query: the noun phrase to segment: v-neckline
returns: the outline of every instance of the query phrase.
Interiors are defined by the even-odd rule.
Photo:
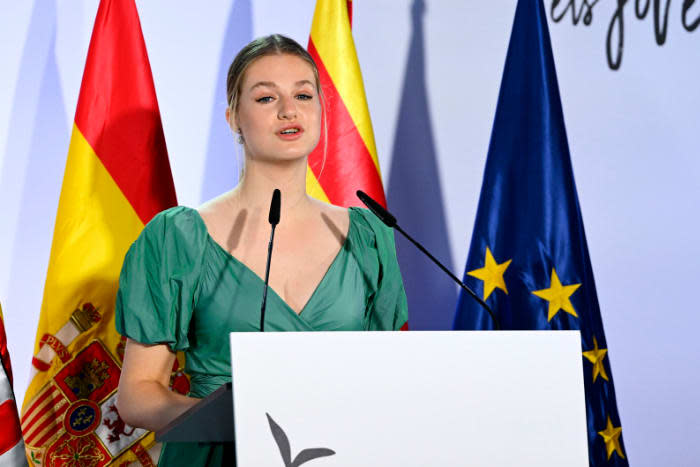
[[[279,300],[289,312],[302,319],[302,315],[324,284],[330,272],[338,262],[340,257],[347,248],[350,235],[354,226],[353,217],[355,211],[352,207],[348,208],[349,223],[345,238],[340,248],[322,277],[315,287],[308,299],[298,313],[276,292],[272,286],[268,285],[268,292],[272,292],[273,296]],[[203,218],[197,209],[193,209],[196,213],[206,233],[207,238],[219,251],[253,277],[264,287],[264,280],[254,271],[242,261],[237,258],[216,241],[211,235]]]

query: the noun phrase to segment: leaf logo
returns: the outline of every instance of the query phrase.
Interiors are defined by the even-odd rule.
[[[284,431],[271,417],[267,412],[266,414],[272,434],[277,444],[286,467],[298,467],[311,460],[322,457],[330,456],[335,454],[335,451],[327,448],[311,448],[302,450],[292,462],[290,444],[287,436]]]

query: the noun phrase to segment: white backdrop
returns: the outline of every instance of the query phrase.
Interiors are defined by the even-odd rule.
[[[623,9],[624,47],[620,69],[611,71],[606,60],[606,38],[612,22],[611,48],[616,56],[619,21],[614,0],[601,0],[594,5],[590,25],[573,24],[571,9],[560,22],[551,21],[551,0],[545,0],[572,158],[606,332],[626,447],[633,466],[694,465],[700,457],[697,391],[700,381],[699,315],[695,301],[700,251],[694,232],[699,228],[700,166],[697,147],[700,130],[700,31],[683,27],[682,2],[670,2],[665,42],[659,47],[654,36],[653,5],[643,20],[636,18],[632,1]],[[0,0],[0,290],[19,400],[26,385],[58,197],[84,63],[98,1],[22,1]],[[137,2],[154,76],[179,203],[194,206],[201,202],[214,116],[223,119],[224,104],[216,88],[227,62],[225,38],[281,32],[306,45],[315,1],[229,0],[198,2],[152,0]],[[452,265],[462,275],[475,214],[484,164],[516,0],[492,2],[428,1],[423,19],[426,91]],[[384,181],[389,180],[404,73],[412,33],[411,0],[355,0],[354,36],[363,73]],[[591,1],[556,2],[555,16],[572,3],[577,11]],[[700,16],[700,2],[686,11],[686,26]],[[236,157],[233,140],[217,146]],[[235,6],[248,17],[230,15]]]

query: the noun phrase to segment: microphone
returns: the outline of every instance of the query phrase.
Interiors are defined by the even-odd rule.
[[[385,224],[389,227],[392,228],[398,227],[396,220],[396,218],[392,215],[376,201],[360,190],[357,190],[356,193],[357,197]],[[401,229],[401,232],[405,234]]]
[[[376,201],[360,190],[357,190],[356,195],[385,225],[398,231],[412,243],[422,252],[426,255],[464,290],[482,306],[488,313],[493,321],[496,330],[500,330],[500,324],[489,306],[473,291],[459,279],[419,243],[408,234],[398,225],[395,217]]]
[[[268,219],[271,226],[271,233],[268,248],[265,276],[263,295],[261,308],[260,327],[260,331],[264,333],[266,303],[269,280],[269,275],[273,245],[275,229],[280,220],[281,197],[281,193],[279,189],[275,189],[273,193],[270,208]]]

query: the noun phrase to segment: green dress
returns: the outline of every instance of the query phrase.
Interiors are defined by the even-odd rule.
[[[204,398],[231,378],[228,333],[233,332],[259,332],[263,280],[214,241],[197,211],[187,207],[175,207],[162,212],[154,217],[128,251],[121,273],[116,304],[116,327],[119,333],[143,344],[167,343],[173,351],[185,351],[186,372],[191,378],[191,397]],[[350,223],[346,240],[321,281],[300,313],[296,313],[271,287],[268,292],[265,331],[307,331],[398,330],[407,320],[406,296],[396,257],[393,231],[385,226],[367,209],[349,208]],[[158,465],[216,466],[233,464],[231,444],[171,443],[164,447]]]

